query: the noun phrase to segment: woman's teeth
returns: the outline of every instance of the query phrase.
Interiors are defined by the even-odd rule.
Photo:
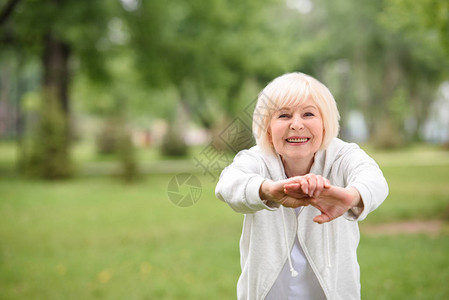
[[[291,139],[287,139],[288,142],[295,143],[300,143],[307,142],[308,138],[293,138]]]

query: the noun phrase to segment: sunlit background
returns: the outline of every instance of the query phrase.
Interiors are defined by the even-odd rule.
[[[327,85],[336,99],[341,116],[340,138],[359,144],[378,161],[390,185],[390,195],[385,204],[362,224],[362,241],[359,249],[363,299],[447,299],[449,295],[449,229],[449,62],[449,2],[444,0],[193,0],[186,1],[120,0],[88,1],[63,0],[0,0],[0,299],[233,299],[239,271],[238,242],[242,218],[214,197],[214,186],[220,172],[238,151],[254,144],[251,135],[251,114],[257,95],[266,84],[281,74],[298,71],[312,75]],[[192,175],[201,182],[201,198],[191,206],[183,207],[171,202],[167,194],[168,184],[180,173]],[[187,193],[192,186],[188,186],[174,192]]]

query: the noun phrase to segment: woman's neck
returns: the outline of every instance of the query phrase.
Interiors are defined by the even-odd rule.
[[[282,163],[283,161],[284,169],[285,173],[288,178],[296,176],[302,176],[308,174],[314,161],[314,157],[307,159],[287,159],[283,157],[281,157]]]

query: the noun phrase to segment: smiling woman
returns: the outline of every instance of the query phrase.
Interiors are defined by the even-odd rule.
[[[321,147],[323,149],[329,144],[331,140],[337,136],[339,131],[339,122],[340,116],[334,98],[326,86],[314,78],[302,73],[290,73],[277,78],[267,85],[259,95],[253,118],[253,132],[257,143],[260,147],[269,152],[274,150],[269,133],[270,122],[276,113],[279,116],[291,114],[293,109],[298,108],[315,110],[303,112],[309,116],[315,112],[315,116],[318,113],[322,120],[322,125],[324,129]]]
[[[253,132],[258,146],[238,153],[232,164],[223,171],[216,188],[216,196],[229,204],[232,209],[246,215],[240,244],[242,273],[237,286],[238,299],[360,299],[360,277],[356,251],[359,241],[358,221],[363,219],[381,204],[388,194],[388,187],[384,177],[376,163],[356,145],[344,142],[336,137],[339,129],[339,115],[335,101],[329,90],[316,79],[301,73],[291,73],[276,78],[260,93],[253,116]]]

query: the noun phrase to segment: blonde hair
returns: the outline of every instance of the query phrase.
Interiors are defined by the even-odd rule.
[[[335,100],[327,87],[316,79],[308,75],[298,72],[285,74],[276,78],[265,87],[259,95],[253,115],[253,133],[257,143],[262,150],[269,152],[274,152],[274,150],[269,133],[269,128],[273,113],[284,107],[291,107],[299,105],[311,97],[317,106],[322,116],[324,129],[323,140],[320,149],[325,149],[332,140],[338,135],[339,129],[339,121],[340,117]]]

